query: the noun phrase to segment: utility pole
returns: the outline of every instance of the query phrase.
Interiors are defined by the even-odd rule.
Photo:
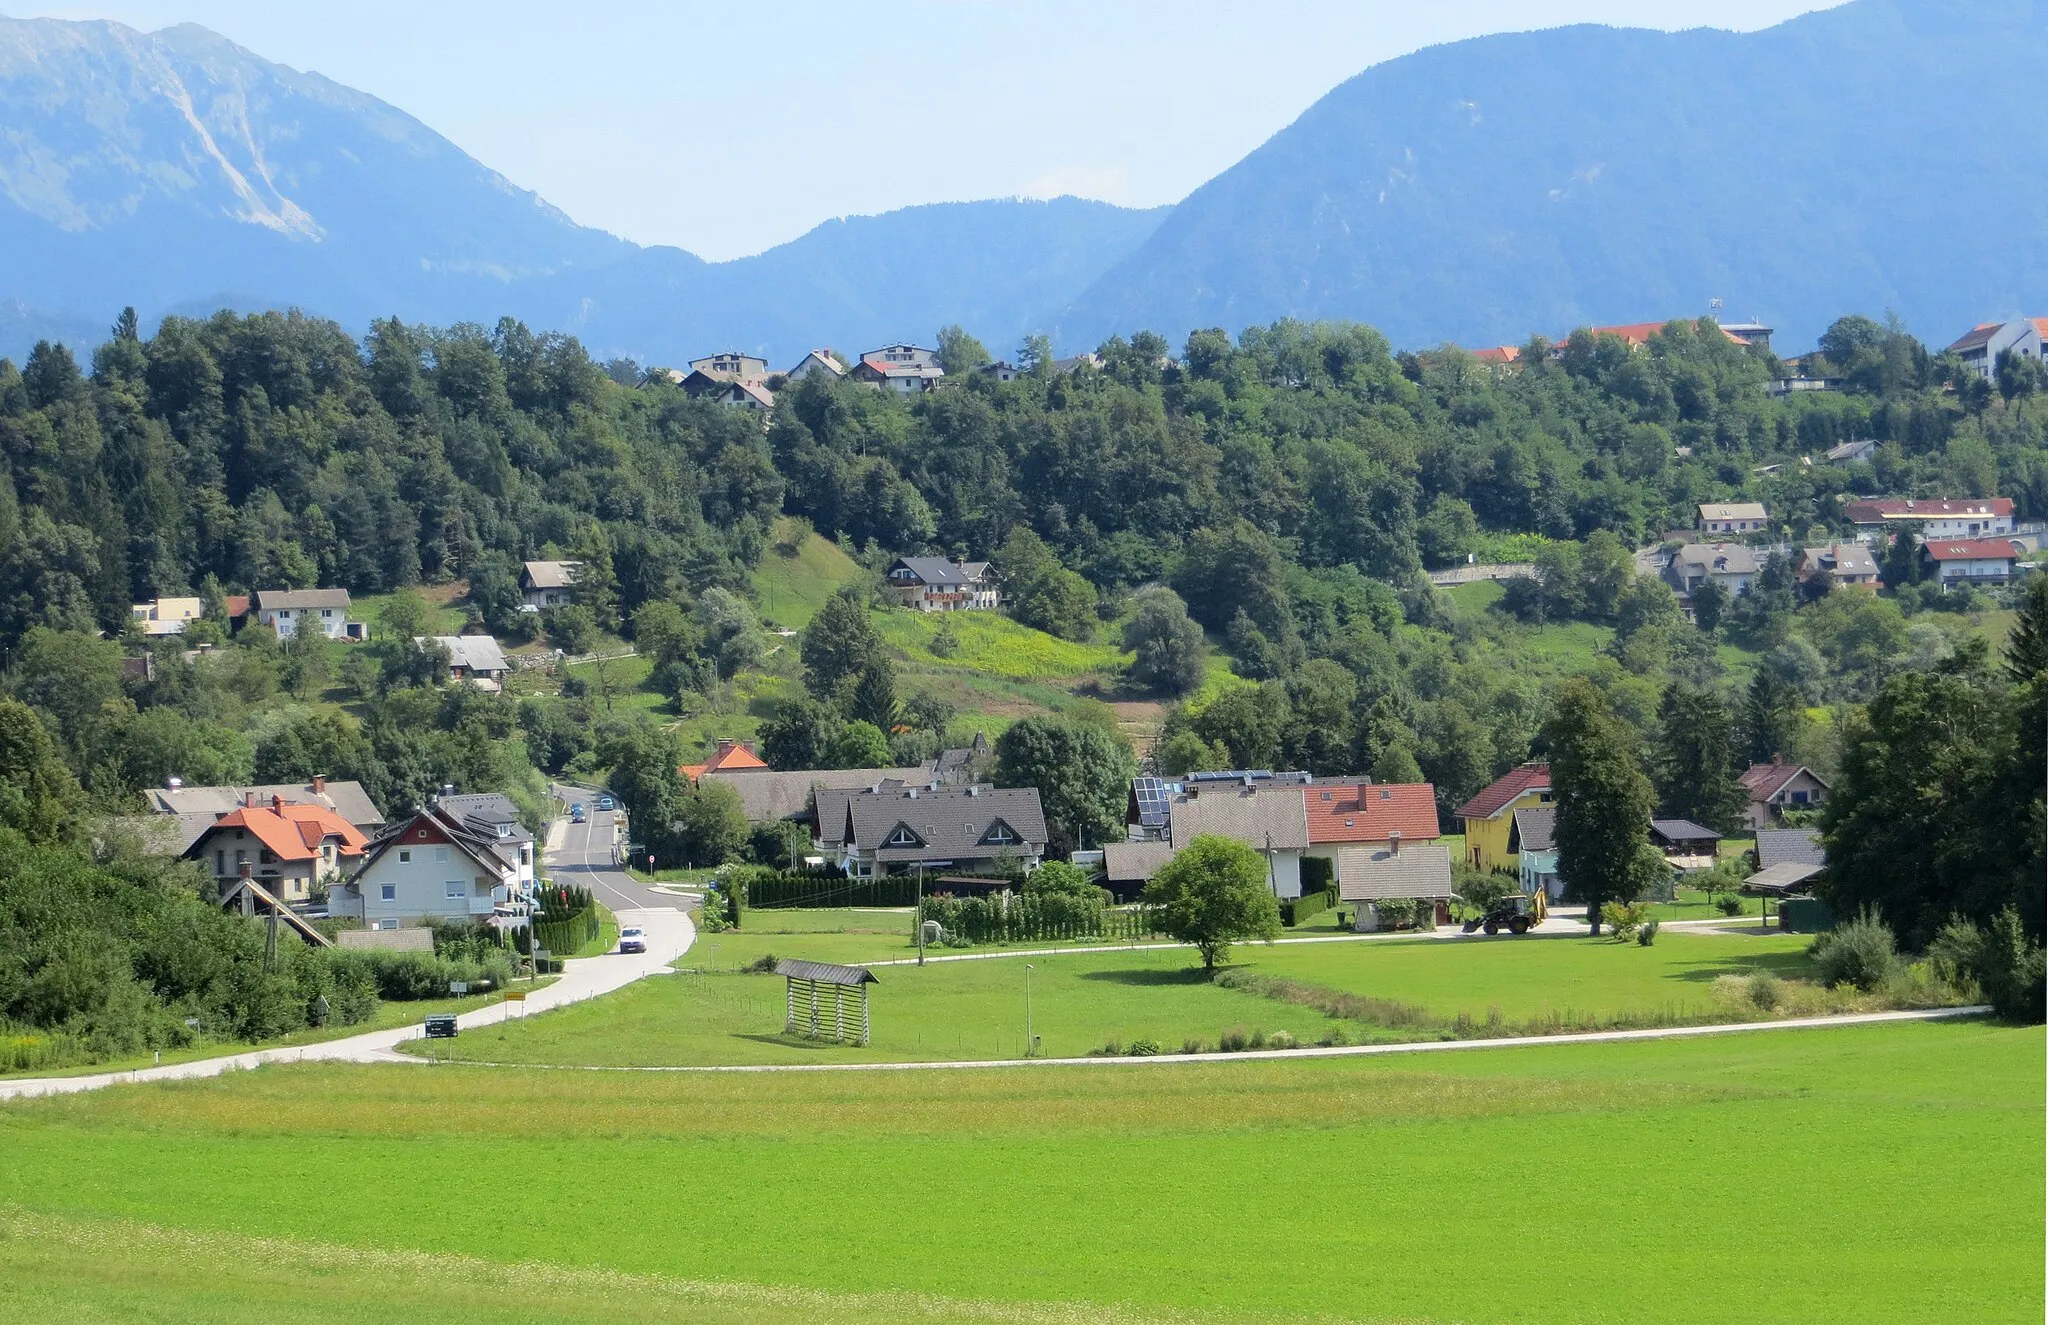
[[[923,862],[917,864],[914,916],[914,925],[916,932],[917,954],[917,963],[921,968],[925,963],[924,920],[922,913],[923,885]]]
[[[1035,1057],[1035,1038],[1033,1031],[1031,996],[1032,973],[1035,968],[1033,964],[1026,963],[1026,1035],[1025,1058]]]

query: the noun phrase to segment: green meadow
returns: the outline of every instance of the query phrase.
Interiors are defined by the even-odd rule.
[[[871,1044],[860,1048],[784,1034],[786,985],[773,974],[744,969],[773,956],[856,963],[908,958],[907,915],[871,911],[841,930],[704,935],[676,975],[644,981],[609,997],[433,1045],[437,1055],[496,1063],[633,1066],[976,1060],[1026,1056],[1027,982],[1030,1028],[1042,1057],[1075,1057],[1148,1040],[1161,1052],[1216,1051],[1226,1033],[1285,1033],[1302,1045],[1507,1033],[1537,1021],[1539,1031],[1735,1020],[1755,1014],[1716,995],[1716,980],[1765,972],[1794,979],[1810,970],[1800,937],[1667,933],[1649,948],[1587,938],[1397,939],[1238,946],[1230,971],[1412,1008],[1425,1018],[1400,1025],[1330,1013],[1321,1005],[1204,978],[1190,949],[1161,945],[1138,948],[1077,946],[1054,953],[875,967],[879,983],[870,988]]]
[[[985,1321],[1800,1322],[2038,1322],[2042,1298],[2043,1039],[2039,1031],[1971,1022],[1778,1031],[1702,1039],[1524,1047],[1377,1058],[789,1075],[556,1072],[459,1066],[297,1066],[0,1107],[0,1318],[38,1322],[972,1320]]]

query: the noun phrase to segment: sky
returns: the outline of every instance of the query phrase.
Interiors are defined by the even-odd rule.
[[[789,0],[776,5],[630,0],[577,4],[553,0],[132,0],[51,5],[0,0],[11,17],[106,18],[146,30],[195,21],[276,62],[316,72],[390,102],[578,220],[643,244],[674,244],[713,260],[747,255],[793,238],[824,220],[931,202],[1073,194],[1135,207],[1174,203],[1284,127],[1332,87],[1372,65],[1430,45],[1478,35],[1578,23],[1755,30],[1833,3],[1829,0],[1186,0],[1126,4],[1113,0],[904,0],[869,6]]]

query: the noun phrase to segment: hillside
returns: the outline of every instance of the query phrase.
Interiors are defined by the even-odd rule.
[[[1986,227],[1986,218],[2048,215],[2048,122],[2038,106],[2039,70],[2048,67],[2048,9],[2035,0],[1860,0],[1750,35],[1704,30],[1671,34],[1587,26],[1480,38],[1423,51],[1368,70],[1329,93],[1292,125],[1183,202],[1145,245],[1092,286],[1060,320],[1063,341],[1090,344],[1112,332],[1157,329],[1175,343],[1197,327],[1238,329],[1284,317],[1370,320],[1399,345],[1520,343],[1532,334],[1705,311],[1709,297],[1723,297],[1731,314],[1775,324],[1780,350],[1805,350],[1837,309],[1896,310],[1937,341],[1993,315],[2014,315],[2048,289],[2048,226]]]

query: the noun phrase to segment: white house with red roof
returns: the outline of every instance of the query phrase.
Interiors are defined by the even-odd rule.
[[[369,841],[352,823],[324,805],[290,802],[276,795],[259,802],[252,792],[243,806],[222,814],[185,849],[184,857],[200,862],[224,893],[241,877],[251,878],[286,905],[310,905],[318,888],[361,864]]]
[[[931,390],[946,375],[937,362],[937,352],[933,349],[906,344],[894,344],[864,353],[850,373],[854,380],[908,394]]]
[[[479,919],[525,913],[531,902],[536,873],[537,850],[533,834],[522,825],[509,798],[496,793],[445,795],[369,844],[359,868],[330,893],[330,914],[360,920],[370,929],[408,928],[430,919]]]
[[[1301,789],[1307,819],[1308,845],[1305,855],[1336,861],[1343,847],[1400,842],[1411,845],[1436,841],[1441,835],[1433,784],[1376,783],[1368,779],[1320,779]]]
[[[1768,763],[1752,764],[1738,779],[1750,799],[1744,820],[1751,829],[1763,829],[1782,822],[1784,811],[1816,808],[1824,803],[1830,790],[1829,784],[1806,766],[1788,763],[1778,756]]]
[[[1946,352],[1955,354],[1969,367],[1995,384],[1997,380],[1997,360],[2002,353],[2009,351],[2020,357],[2041,361],[2048,355],[2048,318],[2015,318],[2005,321],[1979,324],[1948,347]]]
[[[2013,539],[1992,537],[1971,539],[1929,539],[1922,544],[1921,553],[1928,577],[1945,589],[1961,584],[2006,584],[2017,578],[2024,545]]]
[[[1888,525],[1912,529],[1923,539],[1943,538],[1954,539],[2010,534],[2013,530],[2014,503],[2011,498],[1991,497],[1987,498],[1942,499],[1885,498],[1854,501],[1846,504],[1843,512],[1854,526],[1861,541],[1870,542],[1881,536]]]

